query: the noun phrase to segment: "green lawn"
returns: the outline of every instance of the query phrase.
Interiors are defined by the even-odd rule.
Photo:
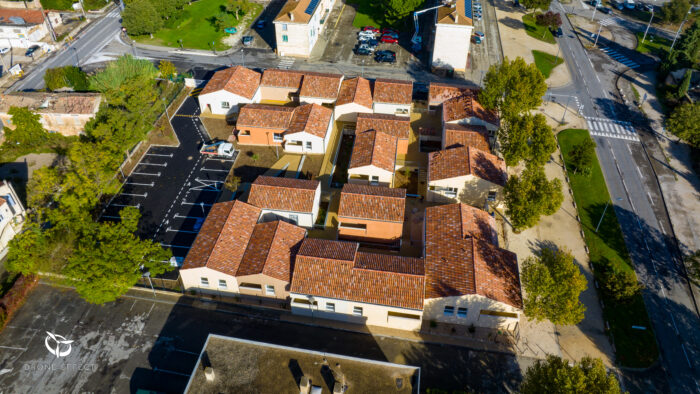
[[[648,34],[643,44],[642,40],[644,33],[642,32],[637,32],[636,34],[638,43],[636,49],[639,53],[653,53],[662,58],[665,57],[669,50],[672,41],[663,37],[655,36],[651,34]]]
[[[548,43],[555,44],[556,42],[552,34],[547,27],[543,26],[536,25],[534,14],[527,14],[522,17],[523,23],[524,23],[527,34],[537,39]]]
[[[379,22],[384,20],[384,15],[385,11],[382,7],[381,3],[375,0],[349,0],[348,4],[355,8],[356,14],[353,20],[353,26],[357,28],[370,25],[378,28],[387,27],[392,27],[397,28],[403,31],[408,31],[410,26],[410,32],[413,33],[413,26],[412,13],[408,15],[405,19],[402,19],[390,25],[385,23]],[[424,8],[425,1],[423,1],[418,5],[416,6],[415,10],[420,10]]]
[[[68,0],[41,0],[42,7],[48,10],[72,10],[72,4],[78,1]],[[88,10],[94,10],[99,9],[109,4],[109,0],[83,0],[84,7]]]
[[[178,40],[182,39],[182,45],[186,48],[212,50],[211,43],[215,42],[215,50],[224,50],[230,48],[220,40],[229,34],[217,30],[213,23],[212,18],[220,12],[222,6],[226,4],[227,0],[200,0],[186,7],[180,15],[172,20],[166,21],[166,26],[151,37],[147,35],[137,37],[133,37],[136,41],[147,44],[161,45],[179,48],[180,44]],[[252,17],[241,16],[241,20],[246,19],[249,25],[262,10],[262,4],[252,3]],[[249,26],[238,26],[239,34]]]
[[[544,52],[536,50],[531,50],[534,57],[536,66],[544,76],[547,79],[550,75],[552,70],[557,66],[563,63],[563,59],[560,57],[555,57],[554,55]]]
[[[634,272],[631,264],[618,221],[612,207],[608,207],[598,232],[594,231],[596,226],[604,211],[606,203],[610,198],[599,163],[595,159],[590,175],[574,174],[573,168],[568,168],[571,185],[586,239],[598,283],[602,283],[601,274],[607,266],[611,265],[630,272]],[[617,363],[623,366],[640,368],[650,366],[658,357],[658,349],[642,297],[639,295],[624,303],[617,302],[601,290],[599,294],[604,304],[603,316],[608,321],[615,341]],[[565,161],[568,161],[568,155],[574,145],[590,137],[587,130],[569,129],[561,132],[557,135]],[[648,327],[646,331],[632,329],[632,325]]]

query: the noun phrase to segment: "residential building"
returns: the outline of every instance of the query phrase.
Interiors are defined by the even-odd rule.
[[[375,113],[404,116],[410,116],[412,105],[413,83],[410,81],[387,79],[376,79],[374,84],[373,99],[373,109]]]
[[[473,147],[484,152],[491,152],[489,141],[489,131],[484,126],[478,125],[465,125],[449,123],[446,123],[443,128],[442,137],[442,150],[463,146]]]
[[[266,69],[263,73],[260,85],[261,95],[261,100],[268,102],[277,102],[283,104],[292,101],[298,101],[302,81],[304,74],[300,71],[276,69]]]
[[[307,104],[296,107],[292,107],[261,104],[248,104],[241,109],[236,125],[236,138],[240,144],[283,146],[286,152],[299,153],[324,154],[332,133],[333,124],[333,110],[316,104]]]
[[[185,290],[194,290],[204,293],[228,296],[235,295],[247,295],[287,300],[294,256],[307,230],[282,221],[257,223],[261,213],[261,209],[239,201],[230,201],[214,204],[185,259],[179,274]]]
[[[260,88],[261,74],[248,68],[236,65],[237,66],[224,69],[216,72],[199,94],[198,98],[201,112],[204,114],[209,113],[215,115],[230,115],[239,112],[241,104],[255,103],[259,102],[261,97]]]
[[[400,188],[393,188],[348,183],[343,186],[340,196],[340,201],[338,211],[338,237],[362,241],[386,243],[399,243],[403,233],[404,216],[406,203],[406,189]]]
[[[406,155],[408,151],[411,128],[410,127],[410,118],[405,116],[401,116],[382,114],[371,114],[359,113],[357,117],[356,132],[361,132],[373,130],[393,136],[397,138],[397,155]]]
[[[7,252],[7,246],[9,242],[16,234],[20,232],[25,220],[25,210],[21,202],[14,189],[9,181],[4,180],[0,182],[0,256],[4,256]]]
[[[443,127],[447,124],[474,125],[482,126],[489,130],[492,135],[499,128],[500,124],[498,117],[495,111],[485,109],[478,101],[478,90],[474,89],[449,86],[441,86],[431,83],[431,90],[441,90],[452,97],[442,101],[442,121]],[[435,101],[429,99],[429,103]]]
[[[321,192],[320,181],[289,178],[260,176],[252,183],[248,198],[248,203],[262,209],[260,221],[283,220],[307,228],[313,228],[318,216]]]
[[[337,121],[348,122],[356,122],[358,113],[373,113],[373,103],[371,86],[369,80],[361,77],[346,79],[342,81],[334,109],[334,114]]]
[[[99,93],[47,92],[16,92],[8,94],[0,94],[0,117],[3,127],[14,128],[9,111],[11,107],[21,107],[26,108],[40,115],[40,121],[42,125],[48,132],[61,134],[67,136],[74,136],[83,132],[86,123],[92,119],[98,111],[103,98]]]
[[[420,330],[424,293],[424,268],[423,259],[363,252],[358,251],[359,243],[351,242],[307,238],[302,243],[296,258],[290,293],[292,313],[297,314],[369,325],[408,330]]]
[[[398,142],[397,138],[391,135],[381,132],[372,130],[356,133],[355,139],[348,168],[348,182],[353,183],[388,186],[392,186],[396,163],[397,146]]]
[[[208,334],[206,341],[197,358],[184,393],[189,394],[212,393],[299,393],[303,394],[340,393],[379,393],[420,394],[420,367],[373,360],[330,353],[325,351],[316,351],[211,334]]]
[[[461,202],[484,208],[487,203],[493,206],[499,206],[503,203],[502,189],[507,179],[506,166],[504,161],[496,156],[472,147],[458,147],[430,153],[428,167],[428,182],[427,201],[444,203]]]
[[[27,48],[33,45],[39,45],[47,49],[49,45],[40,41],[50,33],[50,28],[47,20],[54,28],[62,24],[62,20],[60,13],[51,11],[46,13],[39,9],[30,9],[0,8],[0,40],[3,44],[7,43],[11,47]]]
[[[274,21],[277,52],[278,56],[288,56],[309,57],[319,37],[322,33],[324,29],[326,20],[333,6],[335,0],[287,0]]]
[[[464,204],[451,204],[426,208],[424,249],[425,263],[425,299],[422,319],[445,323],[514,330],[517,326],[523,305],[519,273],[516,254],[498,247],[494,220],[488,213]]]
[[[467,69],[469,60],[469,52],[471,39],[473,30],[472,0],[455,0],[455,3],[447,3],[442,7],[438,8],[436,14],[434,43],[431,61],[431,65],[433,69],[464,72]]]
[[[301,103],[310,104],[324,104],[331,105],[335,103],[338,97],[341,84],[343,80],[343,75],[311,72],[305,72],[302,82],[299,98]]]

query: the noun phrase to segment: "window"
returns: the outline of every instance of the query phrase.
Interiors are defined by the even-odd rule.
[[[287,31],[288,29],[288,25],[286,24],[282,24],[282,29],[283,31]],[[285,37],[287,36],[282,36]]]
[[[0,216],[0,222],[4,221],[4,217],[1,213]]]
[[[308,305],[312,305],[312,304],[308,299],[300,298],[294,298],[292,301],[292,303],[297,304]],[[317,305],[318,303],[315,301],[314,300],[313,305]]]
[[[457,311],[457,316],[461,318],[466,318],[467,316],[467,308],[461,307],[459,307]]]
[[[363,316],[363,308],[361,307],[356,306],[354,307],[353,308],[353,315],[356,316]]]
[[[331,312],[335,312],[335,304],[333,303],[326,303],[325,307],[326,311]]]
[[[493,190],[491,191],[489,191],[487,199],[489,202],[493,202],[496,200],[497,192],[498,191]]]
[[[343,222],[339,223],[339,228],[349,229],[354,230],[361,230],[366,231],[367,227],[366,224],[352,223]]]
[[[418,315],[403,313],[399,312],[389,311],[388,313],[388,317],[395,317],[407,319],[411,319],[420,320],[420,316]]]
[[[252,290],[257,291],[262,291],[262,287],[260,284],[246,283],[241,283],[239,286],[240,289]]]
[[[307,150],[311,150],[312,148],[312,142],[310,141],[306,141],[306,148]]]
[[[222,289],[227,289],[227,284],[226,280],[222,279],[220,279],[219,282],[219,288]]]
[[[282,35],[282,41],[284,42],[288,42],[288,36],[286,35]]]
[[[291,222],[296,225],[297,223],[298,225],[298,215],[294,214],[290,214],[289,218],[290,222]]]
[[[377,176],[372,176],[370,182],[372,184],[378,184],[379,182],[379,177]]]
[[[273,136],[273,141],[282,141],[283,139],[283,138],[282,134],[274,133]]]
[[[221,104],[221,108],[224,109],[229,109],[230,107],[230,103],[226,101],[222,101]]]
[[[453,316],[454,314],[454,307],[452,306],[445,306],[444,309],[444,315],[447,316]]]
[[[447,187],[443,189],[443,193],[447,196],[454,197],[457,195],[457,188],[449,187]]]
[[[266,295],[270,295],[274,296],[275,294],[274,286],[272,285],[266,285],[265,287],[265,291]]]
[[[209,285],[209,283],[208,278],[204,277],[201,277],[200,280],[201,286],[206,287],[210,286]]]

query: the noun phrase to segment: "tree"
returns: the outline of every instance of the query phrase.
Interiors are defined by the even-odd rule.
[[[630,271],[623,271],[619,269],[611,267],[608,267],[603,279],[603,287],[609,295],[613,297],[616,301],[623,302],[630,299],[641,291],[642,287],[634,273]]]
[[[165,60],[161,60],[158,67],[160,74],[161,78],[169,78],[173,77],[177,74],[177,70],[172,62]]]
[[[159,14],[162,20],[166,20],[170,18],[175,12],[177,8],[177,4],[175,0],[151,0],[154,7]]]
[[[550,7],[551,0],[522,0],[520,3],[527,9],[533,9],[546,10]]]
[[[684,260],[688,270],[688,274],[691,280],[695,282],[696,284],[700,283],[700,250],[699,250],[685,257]]]
[[[66,87],[72,88],[75,91],[85,91],[89,90],[89,84],[87,74],[77,67],[73,66],[63,66],[65,67],[52,68],[47,70],[44,76],[44,81],[47,89],[51,91]]]
[[[574,168],[574,175],[578,171],[588,174],[590,171],[593,161],[596,145],[592,138],[585,138],[582,142],[574,145],[569,153],[570,163]]]
[[[540,105],[547,88],[544,77],[534,64],[528,64],[519,57],[512,61],[507,58],[499,65],[492,65],[484,78],[485,87],[480,94],[480,104],[489,109],[498,109],[503,117],[508,118],[533,109]]]
[[[236,17],[232,14],[228,12],[219,12],[214,18],[214,25],[216,26],[218,31],[223,31],[227,28],[237,26],[237,21]]]
[[[5,143],[13,145],[19,145],[27,147],[39,146],[48,140],[49,135],[40,123],[41,116],[24,107],[11,107],[8,112],[11,117],[11,122],[14,127],[13,129],[6,128],[5,135]]]
[[[700,103],[684,103],[674,109],[667,121],[667,129],[680,138],[686,141],[690,144],[696,147],[700,147]]]
[[[7,259],[5,265],[8,271],[25,275],[35,274],[40,271],[49,258],[46,253],[48,249],[48,240],[37,223],[31,221],[26,223],[21,233],[12,238],[8,244],[8,250]]]
[[[163,25],[163,21],[160,14],[149,0],[138,0],[127,5],[121,15],[122,19],[122,24],[127,30],[128,34],[135,36],[151,34],[159,30]]]
[[[692,76],[693,70],[691,69],[687,69],[681,82],[678,87],[677,98],[681,99],[685,96],[689,88]]]
[[[558,28],[562,25],[562,21],[560,13],[555,13],[551,11],[547,11],[546,13],[541,13],[536,15],[536,23],[541,26],[544,26],[551,30],[554,30]]]
[[[44,75],[44,81],[45,85],[48,90],[52,91],[68,86],[68,84],[63,71],[63,68],[51,68],[47,69]]]
[[[424,0],[382,0],[380,1],[383,11],[384,9],[384,20],[386,24],[391,25],[407,17],[415,10],[424,3]]]
[[[547,124],[546,119],[542,114],[530,115],[532,114],[525,114],[521,116],[516,116],[503,122],[503,127],[499,129],[498,136],[502,151],[507,165],[512,166],[516,165],[522,160],[537,165],[544,165],[549,159],[552,153],[556,150],[557,144],[552,131],[551,127]]]
[[[245,15],[250,11],[251,7],[251,3],[246,0],[228,0],[225,10],[229,13],[234,15],[237,22],[241,15]]]
[[[601,360],[588,357],[582,358],[580,362],[570,366],[569,362],[557,356],[549,355],[546,360],[539,360],[527,369],[520,390],[521,394],[560,393],[585,393],[608,394],[621,394],[621,389],[615,375],[607,372]]]
[[[234,193],[235,193],[240,185],[241,181],[241,178],[237,176],[231,175],[226,180],[224,184],[225,187],[230,191]]]
[[[141,240],[135,234],[140,214],[136,208],[128,207],[120,211],[121,221],[117,223],[92,223],[81,235],[75,252],[68,261],[64,273],[80,295],[88,302],[98,304],[114,301],[136,283],[142,275],[142,270],[150,272],[153,276],[161,274],[173,268],[167,263],[171,253],[150,240]]]
[[[690,10],[691,4],[689,0],[672,0],[664,4],[661,8],[661,17],[664,22],[676,23],[680,23],[686,16],[689,10]]]
[[[686,30],[678,39],[674,48],[663,61],[661,67],[661,71],[665,73],[684,68],[691,68],[695,66],[700,52],[700,23],[697,21],[692,24]]]
[[[527,317],[539,321],[547,319],[557,325],[573,325],[579,323],[584,317],[585,307],[579,300],[579,296],[587,287],[586,279],[580,271],[571,254],[567,251],[543,248],[539,257],[530,256],[523,263],[521,278],[526,296],[524,300],[524,312]]]
[[[539,166],[528,165],[520,176],[510,176],[504,188],[506,207],[506,213],[509,217],[514,230],[519,232],[526,228],[536,225],[541,215],[551,215],[557,211],[563,201],[562,185],[560,179],[547,180],[543,167]]]

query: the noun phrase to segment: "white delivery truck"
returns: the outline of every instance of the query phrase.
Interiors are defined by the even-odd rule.
[[[200,151],[203,154],[221,157],[232,158],[235,151],[233,144],[224,141],[220,141],[212,144],[204,144]]]

